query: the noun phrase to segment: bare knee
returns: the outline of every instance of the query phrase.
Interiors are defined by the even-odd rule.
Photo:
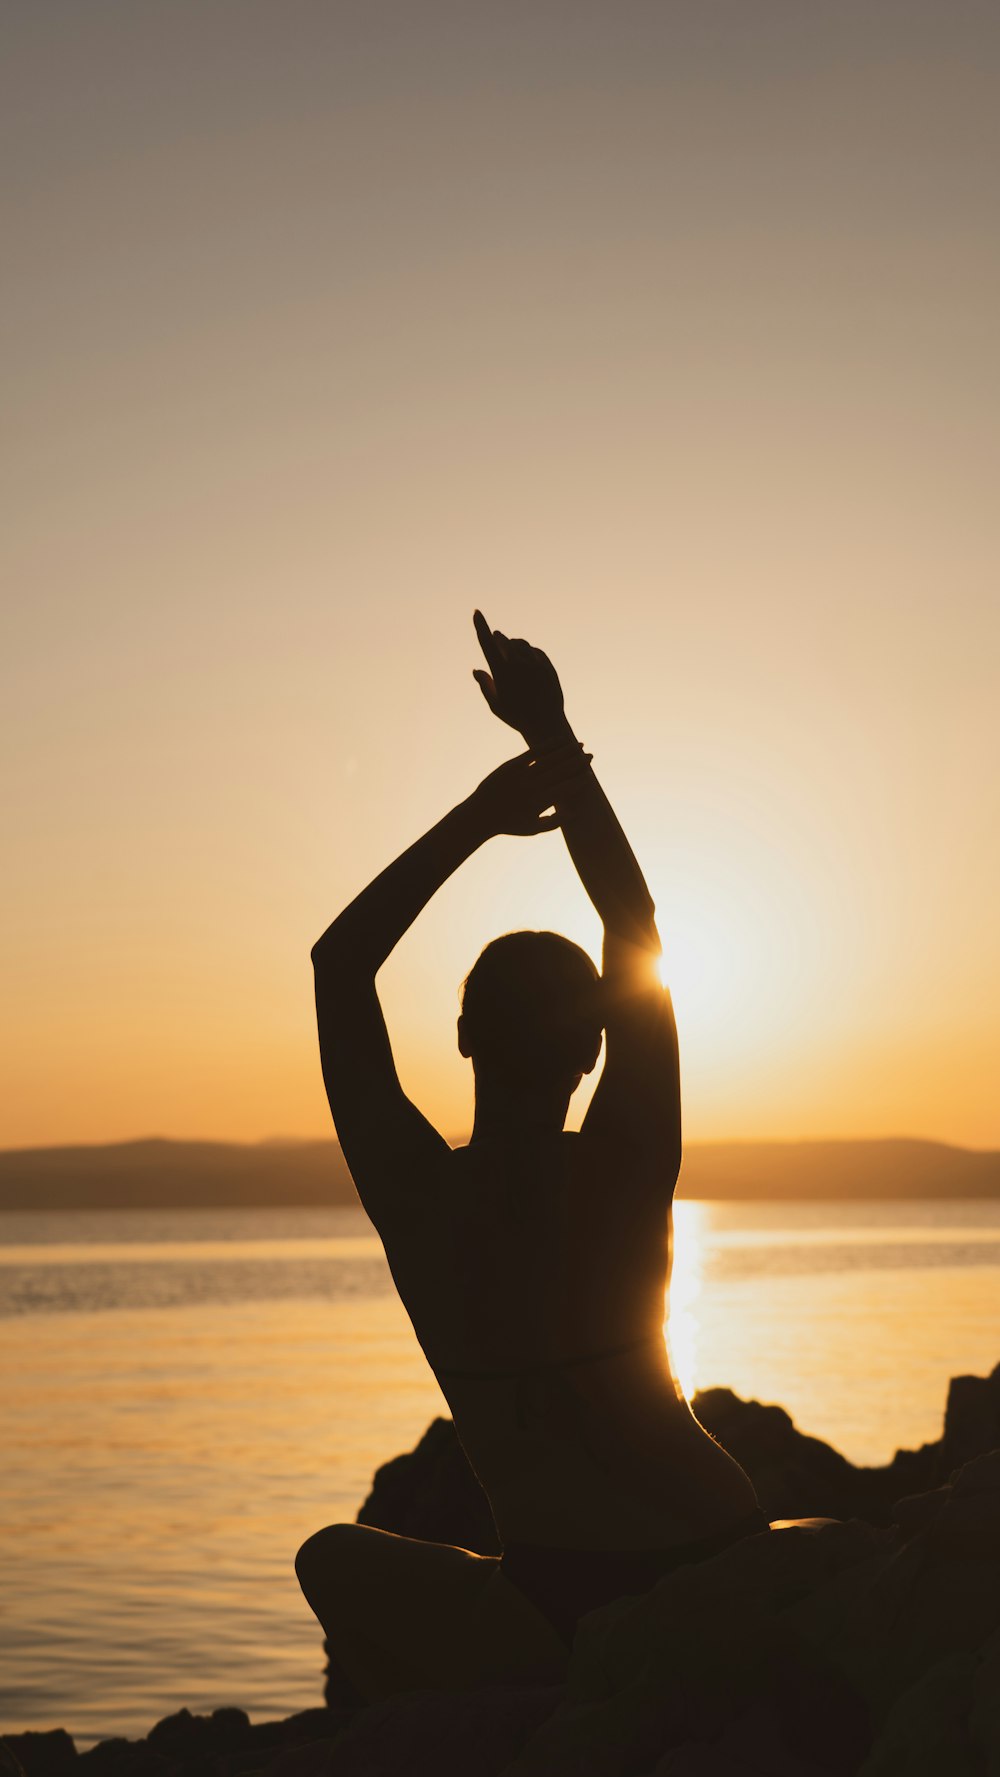
[[[350,1583],[351,1573],[356,1564],[359,1526],[351,1524],[335,1524],[323,1528],[307,1539],[295,1557],[295,1570],[304,1595],[315,1610],[320,1602],[327,1608],[337,1592]]]

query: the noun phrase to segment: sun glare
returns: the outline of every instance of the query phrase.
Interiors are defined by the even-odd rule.
[[[680,1202],[673,1207],[673,1258],[670,1284],[666,1304],[665,1333],[672,1369],[685,1398],[690,1399],[696,1387],[699,1331],[698,1304],[702,1292],[704,1245],[707,1228],[707,1207],[701,1202]]]
[[[714,1106],[730,1095],[742,1103],[749,1074],[766,1063],[770,1069],[813,1028],[818,997],[837,985],[830,934],[839,916],[831,901],[833,888],[810,855],[793,855],[772,836],[733,821],[721,832],[707,819],[693,828],[679,857],[667,858],[661,835],[639,835],[639,855],[648,860],[647,877],[656,906],[663,951],[658,964],[659,978],[671,992],[679,1029],[685,1086],[703,1094],[709,1082]]]

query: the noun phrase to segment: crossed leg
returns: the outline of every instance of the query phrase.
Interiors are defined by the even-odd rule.
[[[322,1625],[336,1659],[362,1694],[371,1700],[410,1688],[460,1689],[491,1680],[558,1683],[565,1675],[568,1652],[558,1633],[501,1572],[499,1559],[353,1524],[337,1524],[317,1532],[301,1547],[295,1566],[304,1595]]]

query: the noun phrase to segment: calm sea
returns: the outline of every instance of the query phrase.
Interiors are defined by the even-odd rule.
[[[359,1210],[0,1214],[0,1730],[65,1725],[82,1743],[117,1732],[137,1736],[173,1708],[239,1704],[260,1720],[321,1702],[321,1635],[299,1594],[291,1565],[299,1542],[324,1523],[353,1517],[378,1463],[411,1446],[443,1403],[393,1292],[381,1248]],[[929,1204],[679,1204],[670,1341],[686,1387],[720,1385],[788,1407],[800,1428],[830,1441],[855,1461],[877,1463],[939,1434],[947,1381],[956,1372],[988,1373],[1000,1358],[1000,1204],[957,1201]]]

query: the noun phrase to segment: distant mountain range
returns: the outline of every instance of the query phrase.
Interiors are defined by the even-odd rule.
[[[117,1208],[131,1206],[158,1208],[353,1205],[358,1201],[341,1150],[332,1140],[278,1141],[253,1144],[178,1141],[154,1138],[113,1144],[0,1150],[0,1210]],[[916,1139],[693,1143],[686,1149],[678,1196],[686,1198],[749,1200],[978,1197],[1000,1199],[1000,1152],[972,1150]]]

